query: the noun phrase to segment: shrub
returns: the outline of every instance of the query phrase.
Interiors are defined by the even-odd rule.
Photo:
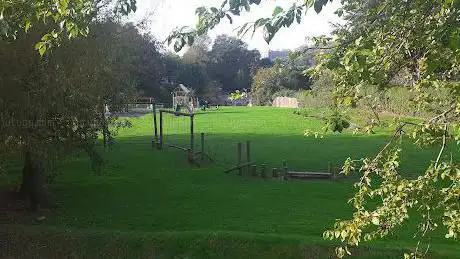
[[[267,68],[258,70],[254,77],[252,88],[252,105],[271,105],[273,100],[273,95],[282,89],[281,83],[282,79],[278,69],[274,68]]]
[[[333,80],[332,75],[328,72],[323,72],[319,77],[315,79],[312,86],[312,90],[308,90],[300,91],[297,95],[298,102],[301,107],[312,108],[320,108],[331,107],[333,104],[333,96],[332,96],[334,88]]]
[[[298,91],[293,90],[285,88],[282,88],[282,89],[276,92],[272,95],[272,100],[276,99],[278,97],[287,97],[296,98],[298,93]]]

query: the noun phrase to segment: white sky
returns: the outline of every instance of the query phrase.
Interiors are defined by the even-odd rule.
[[[175,27],[194,26],[197,20],[195,13],[195,9],[200,6],[214,6],[219,7],[223,0],[138,0],[138,10],[129,20],[136,21],[150,14],[151,26],[151,32],[158,40],[163,41]],[[290,29],[282,28],[269,45],[264,42],[261,31],[257,32],[252,39],[249,35],[242,39],[248,43],[250,49],[256,48],[262,53],[268,52],[268,50],[287,49],[294,49],[306,43],[306,38],[325,34],[329,34],[332,28],[329,22],[340,22],[340,19],[332,13],[340,6],[339,1],[333,1],[333,4],[328,4],[324,10],[318,15],[312,10],[309,11],[302,21],[300,25],[296,23]],[[232,25],[226,19],[210,33],[211,38],[221,34],[225,34],[237,36],[237,27],[247,22],[254,21],[261,17],[270,17],[274,8],[279,5],[285,10],[289,8],[295,0],[264,0],[260,6],[252,5],[251,12],[247,13],[235,18]]]

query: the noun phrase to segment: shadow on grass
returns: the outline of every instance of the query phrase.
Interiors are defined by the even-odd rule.
[[[101,150],[108,163],[102,175],[93,173],[88,159],[83,156],[65,161],[59,168],[63,173],[51,187],[63,206],[48,213],[47,218],[37,229],[29,225],[37,224],[30,220],[19,222],[28,225],[11,230],[7,235],[10,249],[2,248],[1,255],[9,253],[15,258],[36,253],[48,258],[61,258],[70,255],[91,257],[176,258],[330,258],[333,247],[321,240],[322,233],[333,225],[337,218],[349,218],[352,212],[346,202],[354,191],[349,181],[325,181],[283,182],[272,179],[247,178],[223,174],[222,165],[209,165],[199,168],[188,164],[186,153],[173,149],[157,150],[151,146],[151,136],[118,138],[114,147]],[[377,136],[355,137],[347,135],[335,135],[320,139],[299,136],[250,134],[206,134],[206,147],[219,161],[226,160],[231,164],[236,161],[236,143],[248,140],[252,142],[252,159],[258,163],[266,163],[270,166],[279,166],[281,160],[286,159],[290,168],[297,170],[325,170],[328,162],[340,164],[349,156],[356,158],[374,155],[388,138]],[[424,150],[405,144],[402,171],[409,176],[414,176],[424,170],[428,161],[434,157],[436,150],[430,149]],[[376,248],[364,248],[358,251],[359,258],[400,258],[401,250]],[[414,223],[394,236],[392,242],[416,243],[412,238]],[[446,245],[448,251],[451,245],[441,237],[432,239],[434,243]],[[187,135],[169,136],[187,144]],[[271,236],[297,236],[293,239],[270,239]],[[179,233],[176,235],[158,234],[153,237],[149,233]],[[193,236],[180,233],[199,233]],[[432,258],[445,258],[440,255]],[[259,233],[246,235],[240,233]]]
[[[340,167],[347,158],[358,159],[366,157],[374,157],[387,142],[390,137],[368,135],[364,136],[340,135],[329,135],[323,138],[306,137],[302,136],[247,134],[226,134],[206,133],[205,138],[204,150],[216,160],[216,164],[227,167],[237,164],[237,145],[239,141],[243,146],[243,162],[246,161],[246,141],[251,141],[251,160],[259,164],[266,164],[268,168],[281,166],[282,160],[286,160],[290,169],[296,171],[327,171],[329,163]],[[422,174],[432,160],[436,158],[438,150],[434,148],[423,149],[414,145],[409,141],[404,141],[401,162],[401,171],[406,176],[410,177]],[[118,138],[112,150],[135,149],[142,147],[152,147],[152,138],[147,136]],[[173,144],[186,148],[190,148],[190,134],[173,134],[165,136],[164,141]],[[450,158],[451,153],[458,162],[459,152],[453,144],[445,152],[445,157]],[[199,135],[195,134],[195,150],[201,150]],[[177,162],[169,161],[173,167],[187,161],[179,156]],[[159,152],[175,152],[166,146],[164,151],[152,150],[155,154]],[[182,156],[186,156],[185,152],[179,152]],[[168,167],[166,160],[163,166]],[[112,152],[115,156],[117,152]]]
[[[82,230],[66,231],[57,228],[27,227],[8,227],[0,231],[0,240],[5,246],[0,247],[0,256],[4,258],[27,258],[31,257],[46,258],[182,258],[295,258],[315,259],[335,258],[334,248],[329,245],[305,242],[298,239],[240,233],[210,233],[188,232],[154,233],[92,231]],[[400,248],[394,248],[388,249],[362,247],[358,249],[351,249],[354,258],[382,259],[399,258],[407,251]],[[449,257],[433,253],[428,258],[447,258]]]

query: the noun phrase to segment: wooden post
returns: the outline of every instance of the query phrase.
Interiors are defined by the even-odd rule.
[[[191,121],[190,132],[191,135],[190,140],[190,147],[192,154],[194,150],[194,116],[192,113],[190,116]]]
[[[190,116],[190,147],[188,153],[189,151],[189,163],[194,163],[194,116],[192,113]]]
[[[240,142],[238,142],[237,147],[237,166],[239,166],[238,171],[238,174],[241,175],[243,174],[243,169],[244,168],[240,167],[241,166],[242,158],[242,143]]]
[[[278,178],[278,168],[272,168],[272,177],[276,178],[277,176]]]
[[[201,161],[202,162],[204,161],[205,151],[205,134],[203,133],[199,134],[201,135]]]
[[[154,142],[157,143],[158,143],[158,133],[157,118],[156,105],[157,104],[153,103],[153,114],[154,130]]]
[[[282,161],[283,171],[283,176],[284,180],[288,180],[288,169],[286,160],[284,160]]]
[[[163,113],[164,112],[160,111],[160,134],[159,138],[158,149],[163,149]]]
[[[334,167],[334,169],[332,175],[332,179],[335,180],[336,180],[338,173],[340,172],[340,168],[338,167]]]
[[[252,176],[257,176],[257,165],[252,165],[251,168],[251,172]]]
[[[261,169],[261,174],[262,178],[266,178],[267,174],[266,176],[266,164],[262,164]]]
[[[246,141],[246,159],[247,161],[245,162],[250,163],[251,161],[251,143],[250,141]],[[248,165],[245,169],[245,171],[248,173],[246,174],[250,174],[250,165]]]

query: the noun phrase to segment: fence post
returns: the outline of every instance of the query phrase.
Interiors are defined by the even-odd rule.
[[[190,133],[191,135],[190,144],[190,148],[193,153],[194,149],[194,116],[192,113],[190,117],[191,119]]]
[[[201,133],[201,162],[205,161],[204,160],[205,152],[205,134],[203,133]]]
[[[252,176],[257,176],[257,165],[252,165],[251,168],[251,172]]]
[[[272,176],[275,178],[279,177],[278,176],[278,168],[272,168]]]
[[[160,133],[158,145],[158,149],[163,149],[163,111],[160,110]]]
[[[154,129],[154,143],[157,144],[158,142],[158,133],[157,118],[156,105],[157,104],[153,103],[153,113]]]
[[[240,142],[238,142],[237,147],[237,162],[238,170],[238,174],[241,176],[243,172],[241,171],[243,170],[241,166],[242,154],[242,143]]]
[[[288,180],[288,172],[287,161],[285,160],[282,161],[283,169],[283,176],[284,180]]]
[[[249,174],[250,169],[249,171],[251,165],[249,164],[251,161],[251,141],[246,141],[246,155],[247,161],[246,161],[248,164],[246,170]]]
[[[261,174],[262,178],[266,178],[266,164],[262,164],[261,167]]]
[[[189,158],[189,162],[192,163],[193,163],[194,155],[194,114],[191,114],[190,117],[191,122],[190,129],[190,141]]]

